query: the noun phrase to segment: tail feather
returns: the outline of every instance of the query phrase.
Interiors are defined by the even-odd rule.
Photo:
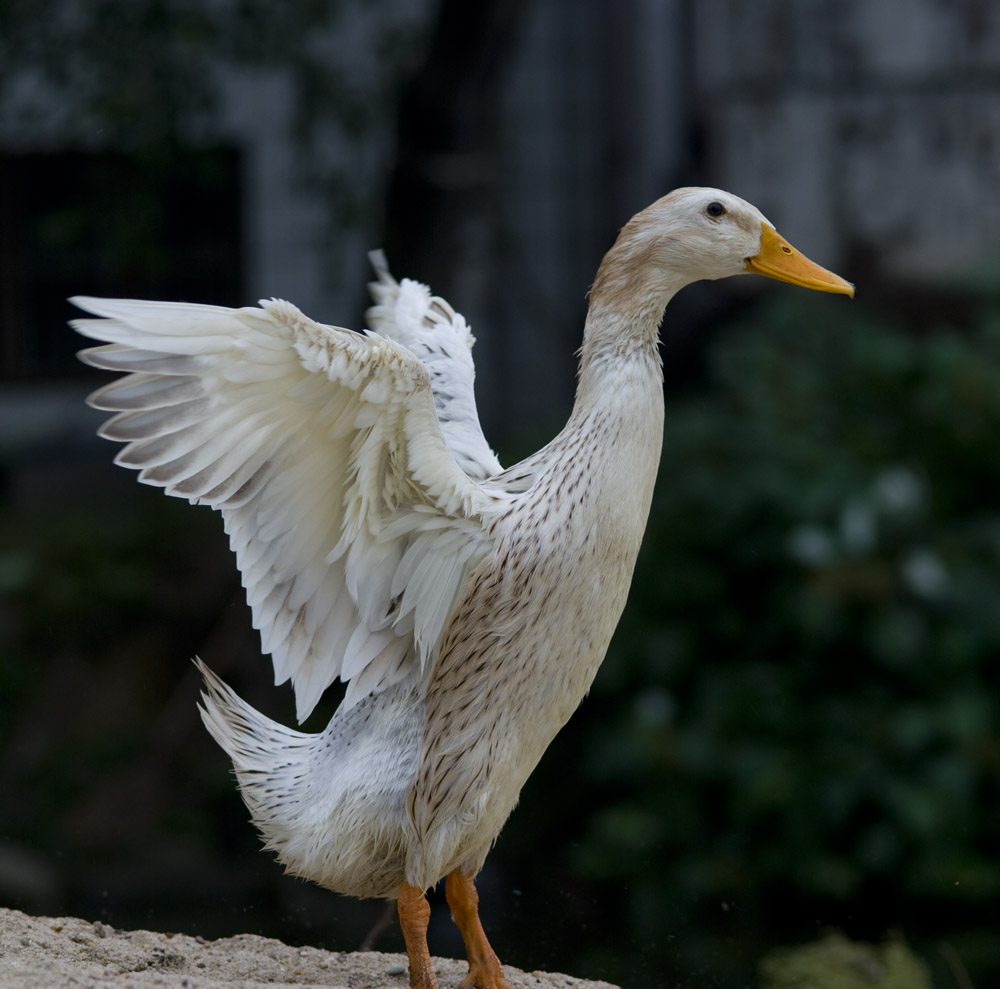
[[[266,840],[266,847],[278,852],[281,859],[292,830],[292,816],[309,786],[308,767],[316,736],[291,729],[268,718],[243,700],[199,659],[194,658],[195,664],[204,677],[205,685],[199,709],[204,724],[211,735],[232,760],[242,796],[256,825]]]
[[[265,773],[273,771],[278,763],[288,765],[287,757],[310,747],[316,736],[291,729],[267,717],[248,704],[202,662],[200,658],[195,657],[193,661],[205,680],[205,689],[202,693],[199,709],[203,723],[214,739],[231,758],[237,773]]]
[[[269,850],[273,851],[290,872],[352,896],[392,896],[403,880],[408,828],[404,797],[414,772],[421,724],[410,711],[411,724],[396,718],[386,727],[367,710],[371,697],[335,717],[324,733],[308,734],[280,725],[251,707],[196,657],[194,661],[206,682],[199,707],[205,727],[232,760],[244,801]],[[411,706],[398,700],[399,685],[388,691],[398,708],[409,712]]]

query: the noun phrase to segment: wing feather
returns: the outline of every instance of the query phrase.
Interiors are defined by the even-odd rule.
[[[401,344],[417,356],[428,370],[436,413],[446,443],[460,466],[470,477],[481,480],[501,472],[502,467],[483,434],[475,401],[474,388],[475,371],[472,355],[475,340],[465,320],[442,298],[432,296],[427,286],[407,278],[398,283],[390,274],[384,253],[376,250],[369,257],[378,279],[368,285],[375,304],[366,312],[366,323],[376,332]]]
[[[439,425],[429,372],[406,346],[374,333],[364,334],[314,323],[290,304],[275,299],[242,309],[180,304],[80,298],[72,301],[98,318],[73,321],[79,333],[107,343],[81,352],[84,362],[125,375],[92,393],[90,403],[113,414],[100,434],[125,444],[115,461],[138,471],[141,481],[221,511],[264,650],[272,655],[277,683],[292,679],[300,721],[308,715],[324,690],[337,676],[349,681],[348,703],[395,680],[414,662],[426,669],[472,566],[492,548],[486,525],[496,505],[456,460]]]

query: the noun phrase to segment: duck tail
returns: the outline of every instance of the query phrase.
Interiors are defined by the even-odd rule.
[[[268,847],[281,853],[289,808],[299,803],[312,748],[317,736],[288,728],[263,715],[240,697],[196,656],[193,661],[203,676],[205,684],[199,708],[203,723],[218,744],[231,758],[243,798]]]
[[[205,727],[231,758],[244,802],[266,844],[288,871],[345,894],[359,897],[394,896],[406,877],[405,866],[410,830],[405,799],[414,774],[423,721],[422,709],[398,688],[387,692],[395,698],[387,716],[371,717],[372,697],[365,698],[344,712],[340,708],[325,732],[310,735],[278,724],[249,705],[198,659],[194,660],[206,683],[199,708]]]

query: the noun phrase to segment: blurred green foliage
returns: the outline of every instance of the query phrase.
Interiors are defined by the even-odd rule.
[[[137,484],[132,474],[109,464],[112,447],[101,442],[99,466],[71,454],[21,464],[0,482],[0,904],[47,916],[77,915],[125,927],[196,931],[206,938],[251,931],[342,949],[356,948],[381,912],[381,903],[341,899],[314,885],[290,879],[261,847],[235,787],[227,758],[204,731],[196,707],[201,680],[189,657],[201,653],[258,708],[291,725],[295,719],[290,690],[275,691],[218,515]]]
[[[879,945],[849,941],[841,935],[831,934],[819,941],[793,949],[775,949],[759,965],[761,989],[931,989],[930,975],[925,964],[905,945],[895,940]]]
[[[150,839],[142,813],[119,817],[120,807],[97,809],[99,793],[106,798],[109,780],[126,767],[157,757],[158,716],[187,670],[185,662],[213,617],[192,618],[200,606],[210,613],[224,607],[236,589],[228,572],[223,579],[215,521],[207,511],[193,512],[174,500],[139,498],[136,503],[92,504],[93,491],[84,484],[75,489],[89,508],[43,499],[18,513],[0,511],[0,757],[0,787],[18,796],[0,805],[0,837],[47,849],[58,848],[68,859],[60,868],[72,885],[83,859],[89,866],[99,850],[134,851]],[[0,880],[0,902],[7,891]],[[157,777],[144,765],[151,783]]]
[[[1000,918],[1000,461],[1000,318],[985,315],[973,329],[914,336],[866,316],[859,306],[785,294],[715,342],[708,390],[669,402],[660,481],[629,605],[592,694],[535,771],[482,876],[484,918],[500,956],[514,964],[605,977],[631,988],[748,986],[759,961],[778,945],[815,941],[829,927],[872,942],[899,931],[934,968],[934,985],[992,985],[1000,976],[995,932]],[[42,501],[0,520],[0,785],[19,799],[0,803],[2,836],[42,855],[62,885],[42,909],[213,934],[250,930],[343,948],[355,947],[379,910],[286,878],[260,851],[226,767],[196,720],[197,677],[185,658],[199,651],[256,706],[285,703],[273,716],[291,722],[288,693],[271,689],[216,516],[138,487],[123,473],[111,499],[78,483],[69,515]],[[441,953],[460,952],[444,909],[432,942]],[[378,946],[399,948],[394,928]]]
[[[711,393],[669,403],[660,479],[629,605],[593,691],[553,761],[544,761],[534,781],[535,799],[574,775],[588,798],[575,826],[549,819],[546,826],[563,827],[563,860],[619,904],[619,935],[651,949],[667,969],[699,970],[732,974],[739,952],[718,948],[724,937],[760,949],[832,924],[875,939],[897,924],[919,937],[950,937],[981,986],[1000,977],[994,940],[1000,898],[1000,318],[987,315],[974,330],[914,337],[831,300],[785,296],[724,335],[714,349]],[[609,974],[621,976],[623,959],[603,956]],[[704,922],[718,937],[701,941],[692,928]]]

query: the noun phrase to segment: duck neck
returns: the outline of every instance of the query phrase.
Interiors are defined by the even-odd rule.
[[[688,280],[656,263],[651,249],[626,228],[601,263],[593,285],[580,355],[579,376],[574,415],[586,414],[597,405],[605,405],[619,401],[619,390],[626,380],[634,384],[637,376],[654,389],[662,389],[662,375],[658,347],[659,329],[667,303]]]

